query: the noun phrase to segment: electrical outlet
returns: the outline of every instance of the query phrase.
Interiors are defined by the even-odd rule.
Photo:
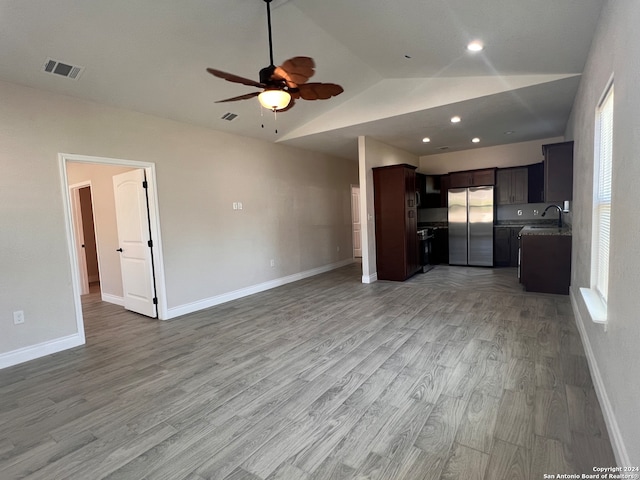
[[[272,259],[270,261],[270,266],[273,267],[275,266],[275,261],[276,260]]]
[[[521,209],[518,209],[517,211],[517,215],[520,216],[522,216],[523,212]]]
[[[24,311],[20,310],[21,311],[17,311],[13,312],[13,317],[14,323],[15,325],[22,324],[23,324],[25,320],[24,315]]]
[[[539,211],[536,209],[533,210],[533,215],[536,216],[539,214]]]

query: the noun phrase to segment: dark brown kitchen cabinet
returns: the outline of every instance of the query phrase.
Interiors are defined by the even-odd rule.
[[[403,281],[419,270],[417,227],[416,184],[416,167],[405,164],[373,168],[377,273],[378,279],[385,280]]]
[[[540,203],[544,202],[544,162],[533,164],[528,166],[528,203]]]
[[[496,168],[491,168],[489,169],[473,170],[469,171],[453,172],[449,174],[449,188],[459,188],[473,186],[495,185],[495,176]]]
[[[545,202],[550,203],[559,203],[565,200],[572,200],[573,162],[573,141],[560,143],[543,145],[542,149],[544,157],[544,168]]]
[[[432,255],[429,262],[433,265],[442,264],[448,264],[449,260],[448,227],[438,227],[433,230],[434,237],[432,243]]]
[[[526,291],[567,295],[569,291],[571,271],[571,235],[522,235],[520,240],[521,250],[520,280]]]
[[[496,202],[498,205],[519,204],[523,204],[528,203],[528,167],[519,167],[515,168],[498,169],[496,175]]]
[[[494,227],[494,266],[514,267],[518,266],[519,233],[522,227]]]

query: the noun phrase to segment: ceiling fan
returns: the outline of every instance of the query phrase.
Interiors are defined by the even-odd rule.
[[[269,42],[270,65],[260,70],[259,75],[259,82],[212,68],[207,68],[208,73],[231,82],[252,86],[262,89],[262,92],[255,92],[218,101],[214,103],[230,102],[248,99],[256,97],[264,107],[274,111],[287,111],[293,107],[296,99],[313,100],[319,100],[328,99],[343,92],[343,88],[339,85],[331,83],[307,83],[308,79],[314,75],[315,62],[312,58],[300,56],[288,59],[280,66],[274,66],[273,54],[270,4],[272,0],[264,0],[267,5],[267,15]]]

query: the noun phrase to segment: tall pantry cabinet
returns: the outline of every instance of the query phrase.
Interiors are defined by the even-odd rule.
[[[419,271],[419,263],[417,229],[416,176],[416,167],[406,164],[373,168],[374,190],[375,224],[377,271],[378,280],[387,280],[402,281]]]

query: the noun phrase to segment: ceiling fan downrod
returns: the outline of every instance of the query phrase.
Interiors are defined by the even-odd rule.
[[[268,32],[269,48],[270,62],[270,66],[274,66],[273,52],[272,39],[271,14],[270,9],[270,4],[272,0],[264,0],[267,5],[267,10]]]

